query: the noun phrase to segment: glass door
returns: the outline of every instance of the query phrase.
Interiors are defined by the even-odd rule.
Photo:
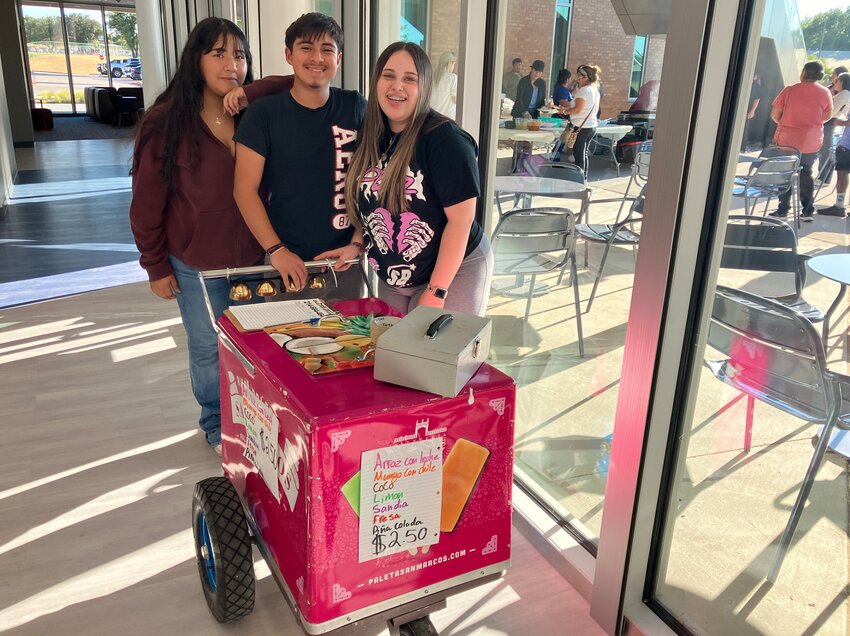
[[[801,17],[794,3],[768,1],[757,6],[741,58],[737,92],[729,92],[724,109],[731,114],[727,142],[718,158],[727,167],[718,174],[718,197],[706,211],[706,259],[694,274],[701,289],[691,309],[694,328],[686,349],[693,351],[680,389],[683,399],[674,435],[676,452],[671,464],[665,509],[659,514],[660,531],[650,583],[651,605],[671,622],[695,633],[846,634],[848,622],[848,519],[848,460],[850,449],[846,433],[848,372],[848,310],[845,292],[850,270],[845,211],[850,152],[850,129],[826,123],[838,114],[833,108],[844,101],[844,81],[830,73],[834,60],[806,57],[800,20],[829,10],[829,2],[808,2]]]
[[[72,80],[74,87],[76,113],[86,113],[85,87],[105,87],[110,85],[110,77],[108,70],[106,43],[104,33],[103,14],[101,9],[83,5],[64,5],[64,18],[68,41],[68,49]]]
[[[59,4],[41,3],[25,3],[21,5],[32,89],[32,93],[37,105],[41,104],[57,113],[74,113],[74,99],[72,101],[69,63],[63,29],[63,24]]]
[[[630,112],[629,96],[634,37],[609,3],[506,0],[503,4],[502,39],[495,46],[497,83],[485,88],[485,95],[501,106],[489,124],[493,133],[488,162],[493,195],[484,205],[484,221],[497,259],[487,315],[494,322],[490,362],[516,379],[518,399],[515,450],[516,475],[520,485],[592,553],[596,553],[605,506],[608,471],[631,307],[638,301],[633,295],[636,268],[641,264],[645,189],[653,177],[653,136],[667,123],[656,118],[658,91],[643,113]],[[539,265],[521,277],[511,269],[511,219],[565,213],[570,231],[562,251],[529,253],[529,259]],[[663,77],[664,41],[652,54],[644,82]],[[568,124],[585,129],[574,148],[565,144]],[[562,110],[553,107],[551,99],[557,99]],[[595,44],[604,39],[604,52]]]

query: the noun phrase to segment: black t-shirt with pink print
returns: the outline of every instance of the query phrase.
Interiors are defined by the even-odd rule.
[[[365,232],[370,236],[372,245],[368,255],[370,265],[384,282],[394,287],[409,287],[427,284],[436,262],[443,231],[447,223],[445,208],[480,195],[478,166],[476,161],[477,147],[472,137],[452,121],[447,121],[420,135],[407,174],[407,207],[400,215],[394,215],[379,205],[377,196],[386,162],[394,151],[389,133],[383,141],[381,149],[384,153],[389,146],[388,157],[364,175],[361,184],[359,211]],[[465,254],[470,253],[479,245],[483,232],[477,221],[473,221]]]

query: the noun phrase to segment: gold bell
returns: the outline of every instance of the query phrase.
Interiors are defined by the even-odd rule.
[[[237,302],[250,300],[252,296],[251,291],[247,284],[239,282],[241,283],[234,283],[231,287],[229,294],[230,300]]]
[[[326,286],[326,280],[324,275],[320,274],[316,274],[310,276],[308,280],[308,285],[307,285],[309,289],[324,289]]]
[[[263,281],[258,284],[256,288],[256,292],[258,296],[267,297],[272,297],[277,294],[277,290],[273,282],[269,281]]]

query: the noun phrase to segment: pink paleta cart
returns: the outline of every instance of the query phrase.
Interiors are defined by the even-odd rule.
[[[437,633],[427,614],[445,607],[447,596],[500,577],[509,565],[511,538],[511,501],[515,388],[512,379],[485,363],[454,399],[376,381],[370,367],[324,375],[311,375],[265,331],[241,332],[226,315],[218,321],[222,408],[222,457],[224,477],[208,478],[195,485],[193,523],[200,577],[211,612],[222,623],[249,615],[254,605],[253,541],[306,633],[319,634],[337,629],[350,634],[352,626],[386,621],[391,634],[419,636]],[[374,298],[332,303],[345,316],[393,314],[391,307]],[[200,278],[212,278],[275,270],[263,267],[203,272]]]

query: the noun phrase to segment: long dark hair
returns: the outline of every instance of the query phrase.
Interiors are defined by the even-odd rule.
[[[247,72],[244,84],[252,82],[252,59],[245,35],[237,25],[226,19],[211,17],[199,22],[190,33],[182,53],[177,71],[165,89],[157,98],[139,127],[134,151],[132,173],[137,172],[142,150],[154,134],[160,134],[161,177],[170,190],[174,183],[177,157],[182,144],[187,144],[190,170],[194,174],[200,160],[200,140],[201,130],[199,114],[202,110],[205,81],[200,69],[200,60],[203,55],[211,51],[218,41],[232,38],[243,47],[247,64]]]
[[[419,97],[410,124],[399,134],[395,152],[389,160],[383,175],[378,196],[379,203],[394,215],[401,214],[406,206],[406,180],[407,172],[419,135],[451,120],[430,109],[432,86],[432,69],[429,58],[422,48],[415,44],[407,42],[395,42],[387,47],[381,54],[370,77],[370,89],[363,123],[358,133],[358,145],[351,160],[345,184],[345,196],[348,215],[354,225],[360,227],[357,209],[358,205],[359,184],[364,174],[378,164],[380,143],[387,134],[388,124],[378,102],[377,83],[390,57],[398,51],[405,51],[412,57],[418,75]]]

